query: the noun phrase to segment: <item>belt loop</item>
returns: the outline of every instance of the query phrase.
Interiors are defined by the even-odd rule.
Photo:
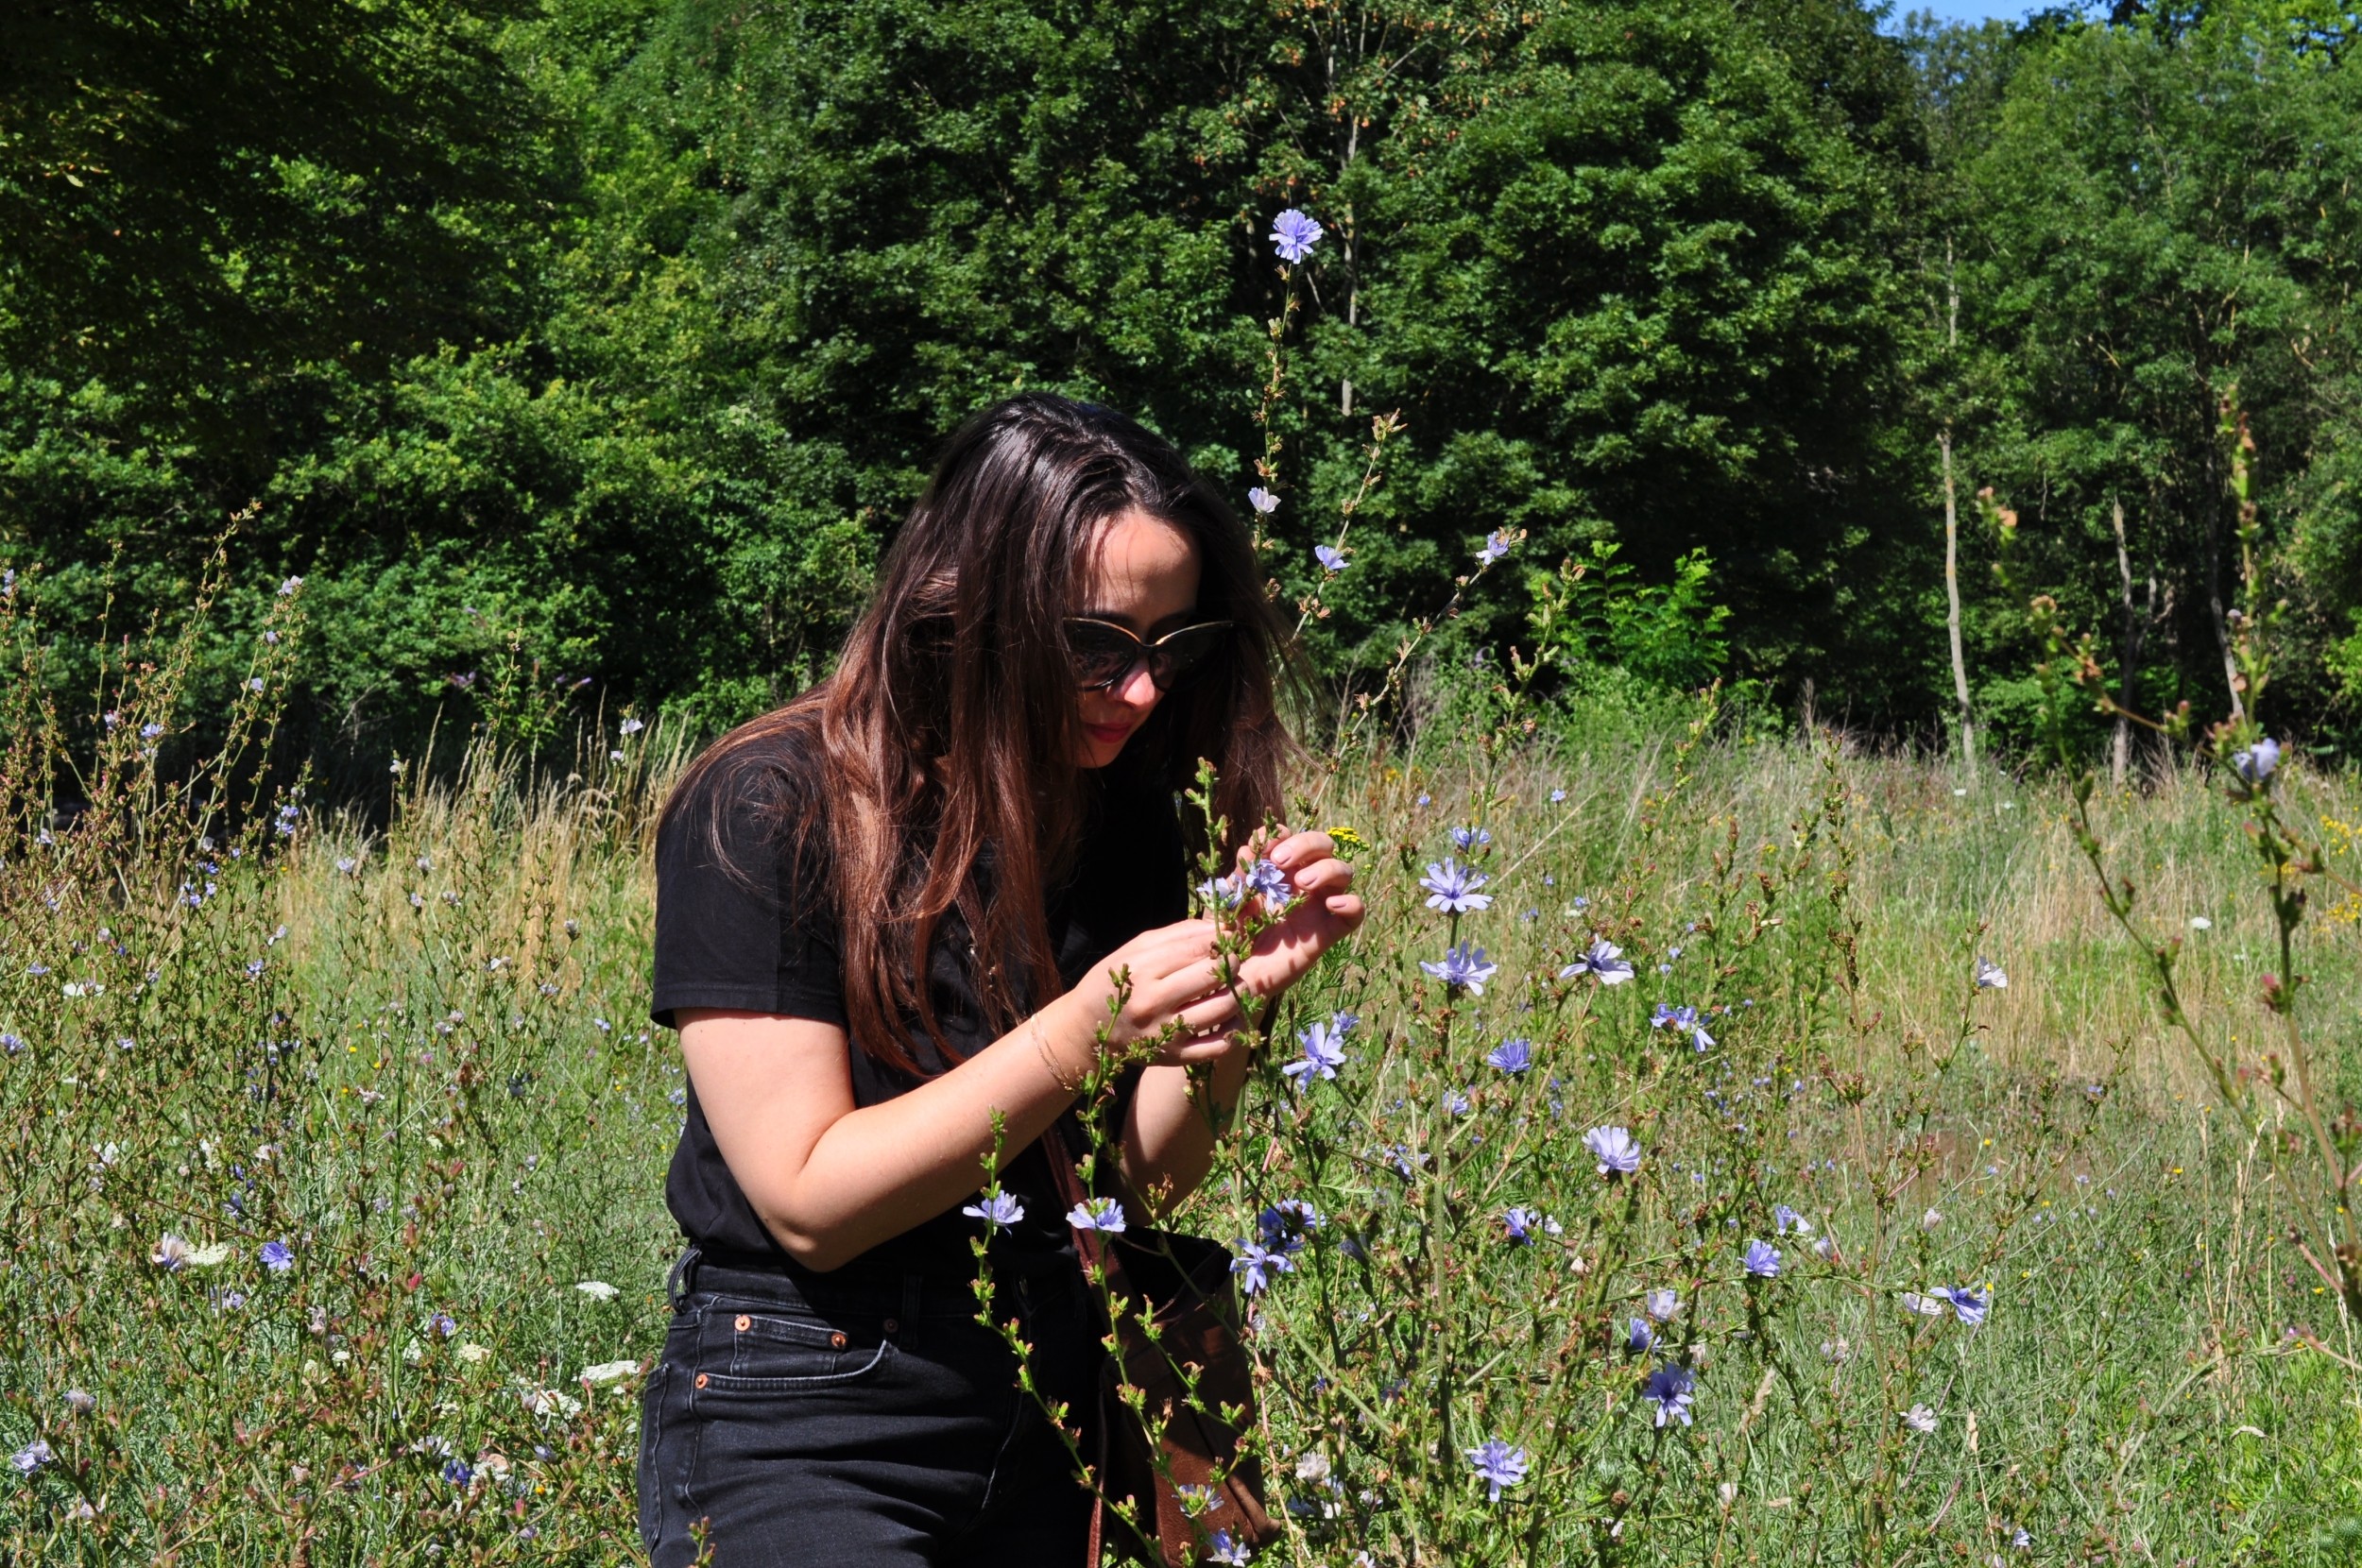
[[[899,1321],[902,1332],[907,1335],[914,1329],[922,1306],[922,1275],[915,1271],[906,1271],[903,1277],[901,1312]]]
[[[693,1291],[697,1267],[702,1255],[700,1247],[693,1243],[685,1249],[672,1269],[668,1281],[667,1293],[673,1311],[676,1314],[680,1312],[687,1297]]]

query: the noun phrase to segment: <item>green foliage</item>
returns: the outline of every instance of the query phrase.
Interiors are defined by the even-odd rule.
[[[1493,595],[1444,611],[1446,580],[1489,533],[1521,530],[1546,561],[1610,543],[1651,582],[1700,550],[1715,563],[1726,674],[1892,731],[1928,723],[1946,704],[1938,434],[1952,435],[1956,506],[1989,484],[2024,515],[2026,568],[2077,629],[2102,632],[2145,706],[2222,689],[2217,605],[2230,548],[2214,409],[2234,383],[2252,418],[2268,572],[2288,606],[2284,712],[2318,731],[2362,698],[2362,387],[2353,346],[2362,109],[2342,25],[2251,1],[2121,22],[1899,27],[1840,0],[1568,4],[837,0],[786,9],[670,0],[361,6],[277,0],[266,6],[45,8],[21,31],[0,84],[0,556],[42,565],[48,622],[85,650],[51,666],[77,681],[98,641],[176,609],[227,519],[247,512],[231,618],[300,573],[319,620],[291,716],[320,758],[414,747],[439,716],[482,715],[471,674],[510,640],[575,707],[670,708],[712,726],[762,708],[819,673],[945,429],[1014,386],[1049,386],[1137,411],[1236,493],[1255,477],[1282,501],[1265,525],[1280,594],[1317,602],[1307,648],[1347,693],[1383,690],[1407,636],[1453,659],[1508,648],[1528,605]],[[1973,529],[1960,560],[1971,685],[2006,739],[2011,675],[2028,652]],[[1263,232],[1292,204],[1326,233],[1283,286]],[[1311,559],[1351,506],[1350,568],[1331,579]],[[1269,320],[1285,315],[1275,394],[1261,399]],[[1373,469],[1370,420],[1392,413],[1396,434]]]
[[[1529,588],[1536,602],[1530,620],[1538,639],[1535,652],[1576,663],[1617,668],[1652,684],[1680,690],[1704,686],[1722,673],[1728,650],[1722,632],[1731,611],[1709,597],[1714,566],[1700,548],[1675,561],[1672,580],[1660,586],[1631,581],[1635,568],[1615,558],[1620,547],[1603,539],[1591,544],[1588,560],[1566,559],[1555,573],[1529,572]]]

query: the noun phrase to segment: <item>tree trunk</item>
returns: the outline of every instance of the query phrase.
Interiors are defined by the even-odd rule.
[[[2244,719],[2245,712],[2234,652],[2227,622],[2220,587],[2222,544],[2220,526],[2224,486],[2217,464],[2210,453],[2206,468],[2208,482],[2205,507],[2206,588],[2211,624],[2217,638],[2231,702],[2231,717],[2234,720]]]
[[[1951,432],[1947,426],[1938,434],[1942,457],[1945,505],[1945,578],[1949,647],[1957,704],[1961,751],[1969,785],[1973,788],[1975,777],[1975,759],[1970,691],[1964,664],[1961,603],[1958,580],[1957,554],[1958,525],[1956,486],[1953,468]]]
[[[2121,624],[2119,643],[2119,711],[2114,719],[2112,753],[2112,781],[2120,789],[2129,770],[2131,735],[2130,721],[2120,709],[2130,706],[2136,656],[2136,629],[2132,576],[2129,554],[2123,507],[2120,499],[2112,501],[2112,520],[2119,566],[2121,606]]]

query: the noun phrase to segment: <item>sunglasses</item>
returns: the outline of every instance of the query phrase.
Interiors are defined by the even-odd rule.
[[[1201,671],[1207,658],[1221,647],[1233,625],[1229,621],[1210,622],[1179,628],[1147,642],[1121,624],[1088,618],[1067,618],[1063,623],[1069,654],[1079,688],[1088,690],[1112,690],[1144,662],[1154,684],[1161,691],[1172,691]]]

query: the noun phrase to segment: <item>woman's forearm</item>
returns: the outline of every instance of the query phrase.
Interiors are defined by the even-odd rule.
[[[1152,1065],[1143,1073],[1127,1116],[1121,1167],[1127,1184],[1156,1216],[1168,1213],[1199,1185],[1210,1168],[1216,1143],[1237,1111],[1248,1065],[1248,1050],[1236,1045],[1192,1082],[1189,1067]]]
[[[797,1098],[794,1073],[760,1075],[727,1060],[730,1041],[698,1042],[691,1055],[693,1074],[704,1057],[718,1093],[700,1082],[698,1093],[729,1166],[764,1225],[790,1254],[812,1269],[829,1270],[938,1215],[983,1185],[995,1147],[1003,1165],[1042,1134],[1069,1104],[1093,1056],[1092,1024],[1068,997],[1060,999],[959,1065],[887,1101],[835,1114],[806,1145],[797,1133],[829,1112]],[[762,1052],[759,1037],[737,1043]]]

